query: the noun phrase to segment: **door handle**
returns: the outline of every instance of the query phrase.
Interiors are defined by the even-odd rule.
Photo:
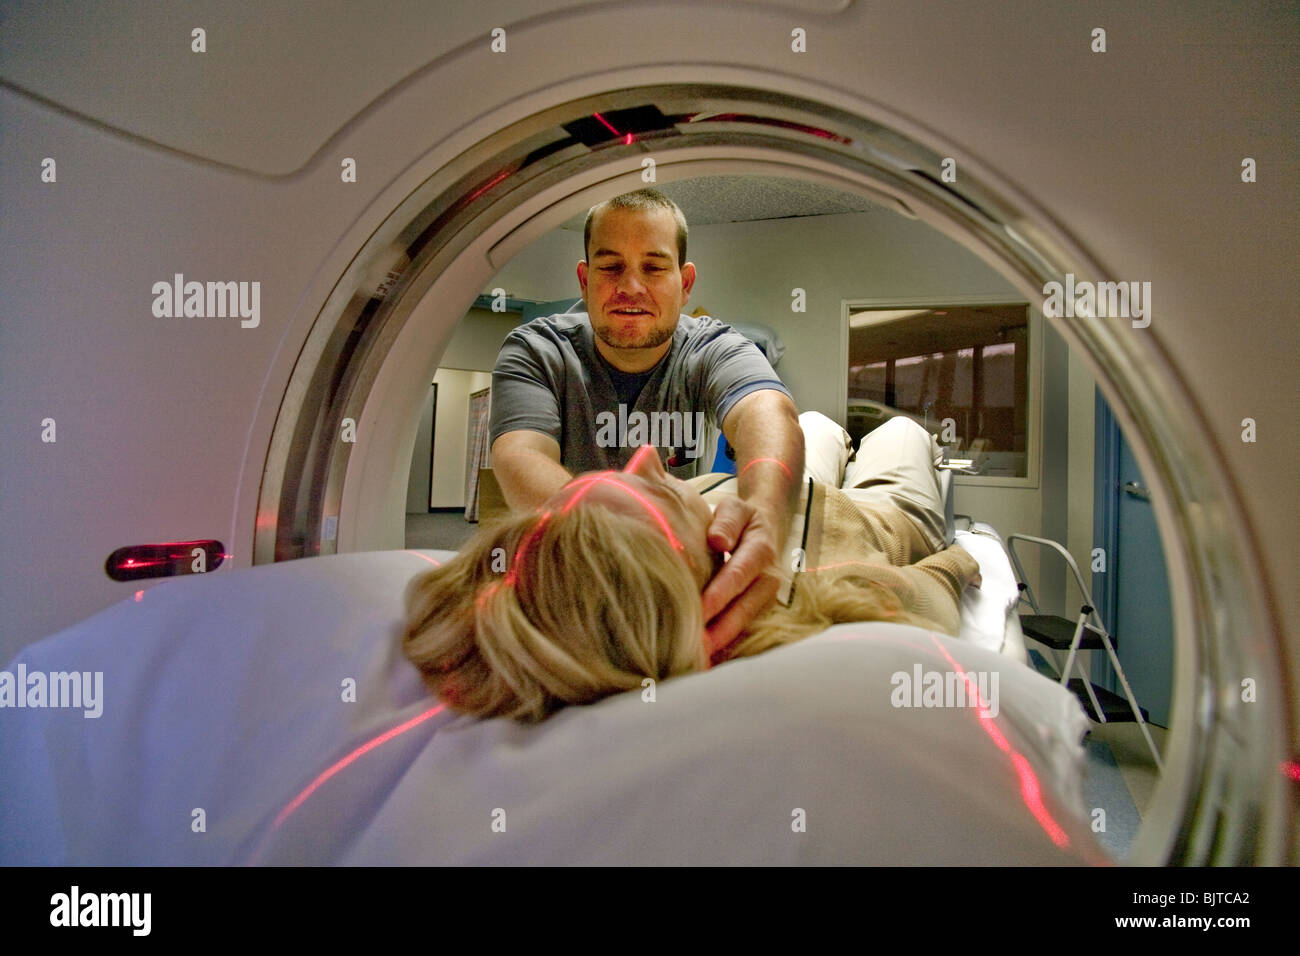
[[[1148,488],[1144,485],[1138,482],[1131,482],[1124,483],[1123,491],[1127,494],[1142,501],[1150,501],[1150,493]]]

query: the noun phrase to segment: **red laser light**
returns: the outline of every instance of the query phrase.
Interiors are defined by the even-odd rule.
[[[598,120],[603,125],[612,133],[618,136],[623,135],[613,126],[598,112],[592,114],[594,118]]]
[[[286,805],[275,818],[272,825],[251,857],[251,862],[255,862],[261,855],[270,839],[278,828],[318,790],[328,780],[351,765],[362,756],[417,726],[446,708],[445,702],[439,704],[367,741],[333,764],[315,778]]]
[[[765,457],[751,460],[740,472],[742,476],[753,466],[762,462],[765,462],[777,464],[785,473],[787,477],[793,480],[793,476],[788,466],[777,458]]]
[[[964,670],[931,633],[931,640],[944,658],[967,685],[967,693],[979,702],[979,724],[992,739],[997,747],[1009,756],[1020,781],[1021,798],[1042,829],[1057,846],[1064,848],[1070,845],[1069,837],[1047,809],[1042,800],[1041,787],[1036,775],[1026,758],[1013,748],[988,714],[987,703],[980,698],[974,683]]]
[[[651,515],[664,533],[672,547],[680,551],[685,551],[684,545],[678,540],[662,512],[641,494],[608,474],[604,473],[591,477],[584,486],[566,505],[564,509],[566,514],[584,494],[597,484],[608,484],[630,495],[641,503]]]
[[[446,708],[445,704],[440,703],[426,711],[380,734],[355,749],[332,765],[320,774],[279,812],[273,823],[273,829],[277,828],[328,780],[349,766],[362,756],[423,722]]]

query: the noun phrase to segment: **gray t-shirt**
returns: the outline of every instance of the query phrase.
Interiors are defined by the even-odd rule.
[[[654,444],[672,474],[685,478],[710,471],[716,449],[703,447],[705,422],[718,428],[736,402],[755,390],[772,389],[790,395],[760,351],[750,341],[716,319],[681,315],[668,352],[649,374],[632,406],[620,401],[606,364],[599,355],[586,312],[541,317],[511,331],[502,345],[493,374],[490,427],[490,441],[512,430],[527,429],[550,435],[561,447],[561,464],[575,474],[596,470],[621,469],[641,444]]]

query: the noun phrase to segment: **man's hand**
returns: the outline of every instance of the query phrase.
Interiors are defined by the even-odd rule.
[[[786,529],[776,527],[778,520],[743,499],[727,498],[717,508],[708,531],[708,544],[714,551],[731,551],[731,558],[708,584],[702,594],[707,649],[710,655],[732,643],[755,618],[772,604],[779,590],[778,580],[764,573],[775,561]]]
[[[749,624],[772,604],[780,588],[779,580],[763,572],[773,565],[785,543],[804,468],[804,442],[795,407],[784,391],[761,389],[745,396],[729,411],[722,424],[726,436],[737,452],[738,498],[724,500],[716,510],[708,531],[708,544],[716,551],[731,551],[731,558],[706,587],[702,595],[707,644],[711,655],[733,643]]]

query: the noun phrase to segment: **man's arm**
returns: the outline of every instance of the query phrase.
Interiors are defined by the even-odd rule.
[[[717,551],[731,551],[732,558],[708,585],[702,595],[710,652],[726,646],[774,600],[779,586],[776,579],[762,573],[781,556],[804,473],[804,440],[794,403],[782,392],[765,388],[745,396],[727,414],[722,430],[736,450],[739,498],[726,500],[718,506],[709,530],[709,545]]]
[[[490,433],[494,435],[490,452],[493,471],[511,511],[535,510],[573,477],[561,464],[561,450],[558,439],[562,432],[561,398],[555,391],[555,371],[563,362],[546,334],[523,326],[507,335],[498,354],[492,377]]]
[[[491,446],[492,467],[508,504],[513,511],[526,511],[538,508],[574,477],[560,464],[561,452],[559,444],[547,434],[519,428],[500,435]]]

